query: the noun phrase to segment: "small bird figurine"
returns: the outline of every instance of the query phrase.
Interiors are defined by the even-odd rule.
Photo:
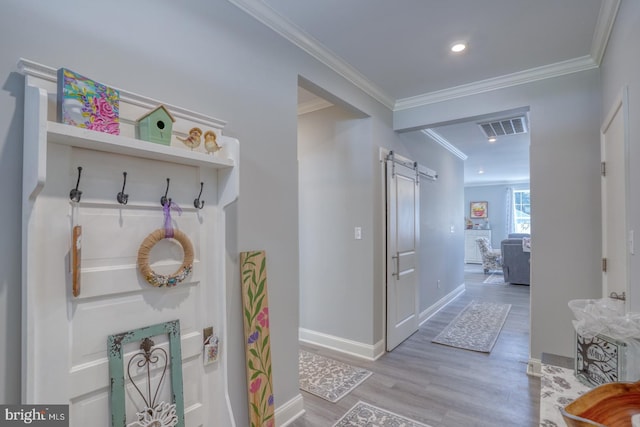
[[[221,148],[217,143],[216,141],[217,137],[215,133],[213,131],[209,130],[204,133],[204,144],[205,148],[208,153],[213,153],[221,149]]]
[[[176,137],[184,143],[184,144],[192,149],[196,148],[200,145],[201,141],[202,130],[200,128],[194,127],[189,132],[189,136],[185,139],[178,137]]]

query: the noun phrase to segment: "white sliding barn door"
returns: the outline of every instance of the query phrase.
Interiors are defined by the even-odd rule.
[[[603,296],[609,296],[613,293],[619,296],[623,294],[627,297],[629,292],[628,280],[628,262],[629,246],[627,224],[627,202],[628,198],[627,183],[628,177],[627,165],[628,151],[626,139],[626,123],[628,118],[627,105],[627,94],[626,89],[607,116],[601,128],[601,159],[603,163],[602,178],[602,218]]]
[[[417,172],[411,161],[401,159],[397,156],[389,156],[386,162],[387,202],[387,236],[386,261],[387,267],[386,306],[386,348],[389,352],[418,330],[419,308],[418,253],[419,243],[419,191],[417,179]]]

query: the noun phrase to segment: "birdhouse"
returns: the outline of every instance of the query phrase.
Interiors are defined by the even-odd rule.
[[[158,107],[143,116],[137,120],[138,130],[138,135],[139,139],[166,145],[171,145],[172,126],[175,120],[165,106],[159,105]]]

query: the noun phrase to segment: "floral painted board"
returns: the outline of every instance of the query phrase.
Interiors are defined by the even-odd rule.
[[[58,110],[58,121],[70,125],[116,135],[120,134],[119,123],[119,91],[90,79],[65,68],[60,68],[58,72],[58,90],[57,94]]]
[[[274,412],[274,401],[272,379],[269,319],[266,268],[266,253],[262,251],[240,252],[240,259],[243,307],[247,381],[248,381],[248,396],[250,427],[273,427],[275,423]]]

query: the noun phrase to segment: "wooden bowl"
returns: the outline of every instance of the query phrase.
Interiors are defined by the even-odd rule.
[[[633,383],[609,383],[601,385],[589,391],[560,410],[568,427],[632,427],[631,416],[640,413],[640,381]]]

